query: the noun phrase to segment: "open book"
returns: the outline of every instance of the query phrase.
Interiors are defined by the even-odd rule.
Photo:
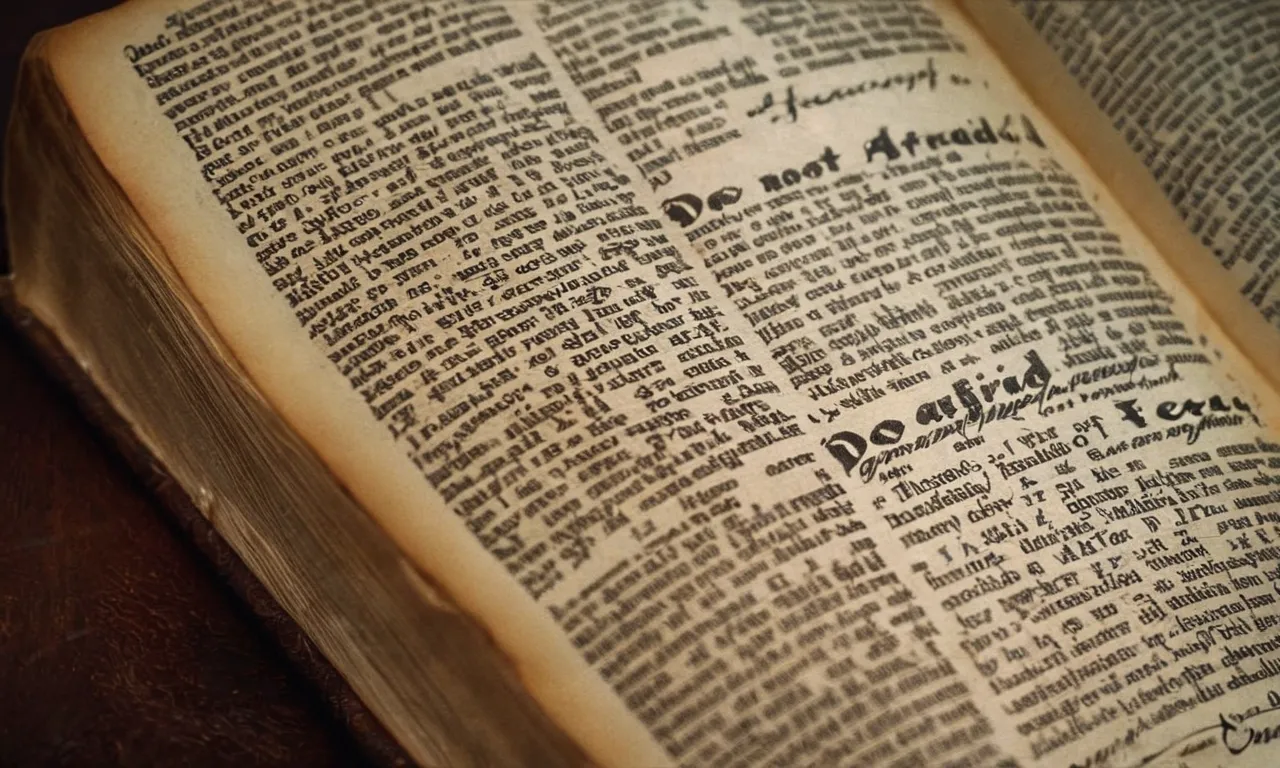
[[[1278,6],[1222,4],[690,0],[661,2],[138,0],[36,39],[25,62],[5,173],[16,301],[54,335],[147,447],[415,760],[428,765],[722,766],[1280,764],[1280,391],[1275,144]]]

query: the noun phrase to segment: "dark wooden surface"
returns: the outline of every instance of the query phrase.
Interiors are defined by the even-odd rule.
[[[14,330],[0,317],[0,765],[266,765],[315,766],[360,764],[361,753],[307,680],[300,676],[253,616],[94,428],[89,425],[61,386],[45,372]],[[13,80],[22,47],[32,33],[111,4],[105,0],[43,0],[0,3],[0,117],[6,125]]]

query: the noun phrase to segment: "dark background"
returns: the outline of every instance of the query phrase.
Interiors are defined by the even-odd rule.
[[[21,335],[0,314],[0,766],[87,765],[349,765],[362,762],[361,753],[330,709],[180,528],[85,418],[61,385],[42,368]],[[16,73],[23,48],[34,33],[112,5],[109,0],[9,0],[0,4],[0,123],[7,126]],[[0,272],[8,261],[0,254]]]

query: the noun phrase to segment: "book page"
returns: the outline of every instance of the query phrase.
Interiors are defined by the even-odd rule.
[[[1108,116],[1136,154],[1140,156],[1196,236],[1200,237],[1267,321],[1280,329],[1280,207],[1275,190],[1280,177],[1280,152],[1275,143],[1280,82],[1280,2],[1202,0],[1174,3],[1125,2],[1087,3],[1024,0],[1018,6]]]
[[[1074,150],[951,6],[919,2],[325,3],[207,1],[183,9],[142,1],[63,32],[52,60],[78,118],[219,331],[263,392],[407,554],[490,632],[549,714],[604,765],[1125,764],[1194,750],[1208,765],[1229,753],[1260,766],[1274,759],[1269,678],[1277,668],[1280,440],[1268,426],[1275,397]]]
[[[1274,388],[1280,385],[1280,316],[1277,312],[1275,218],[1277,207],[1271,192],[1275,161],[1272,117],[1278,58],[1271,38],[1280,5],[1272,2],[1021,2],[958,1],[1041,108],[1059,125],[1172,266],[1197,295],[1221,327],[1247,353]]]

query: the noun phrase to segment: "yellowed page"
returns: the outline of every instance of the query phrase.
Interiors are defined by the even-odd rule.
[[[58,31],[51,42],[50,58],[84,131],[124,189],[243,366],[276,407],[405,551],[490,633],[539,702],[593,758],[606,765],[660,765],[665,759],[649,735],[635,725],[615,696],[584,670],[579,656],[543,610],[532,602],[515,599],[510,579],[423,482],[419,472],[369,416],[362,401],[314,348],[302,343],[292,314],[261,275],[238,267],[230,254],[246,254],[244,241],[199,183],[200,172],[181,142],[158,120],[150,95],[128,66],[121,41],[139,39],[138,30],[153,30],[173,8],[168,2],[133,2]]]
[[[980,0],[957,1],[1039,106],[1074,145],[1179,276],[1238,347],[1243,350],[1271,389],[1280,391],[1280,330],[1271,324],[1241,296],[1241,287],[1250,275],[1224,271],[1216,255],[1192,233],[1145,166],[1089,95],[1083,90],[1050,48],[1011,3]]]

